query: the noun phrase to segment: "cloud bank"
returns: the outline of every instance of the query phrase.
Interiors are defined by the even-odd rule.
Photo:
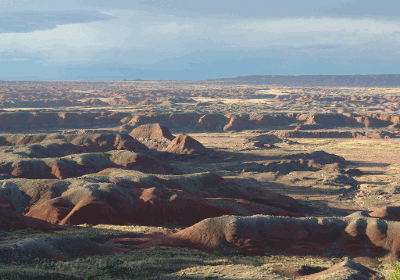
[[[30,1],[4,1],[0,6],[5,12],[0,14],[0,62],[5,63],[15,70],[25,64],[26,73],[18,75],[16,71],[0,70],[0,78],[31,77],[30,72],[45,79],[122,78],[173,79],[204,79],[254,74],[373,74],[398,72],[400,33],[400,20],[392,9],[387,9],[388,5],[397,6],[393,1],[294,1],[290,0],[276,1],[241,0],[201,1],[165,0],[129,1],[72,1],[66,6],[52,6],[50,1],[36,1],[34,6]],[[21,2],[28,4],[21,8]]]

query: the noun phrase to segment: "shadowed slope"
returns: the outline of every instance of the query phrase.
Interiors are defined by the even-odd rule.
[[[55,230],[64,230],[64,228],[39,219],[24,216],[4,207],[0,206],[0,229],[11,229],[18,230],[30,228],[31,229],[47,232]]]

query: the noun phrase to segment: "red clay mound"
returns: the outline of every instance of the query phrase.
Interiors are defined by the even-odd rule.
[[[157,139],[161,140],[166,139],[171,140],[174,138],[170,131],[169,132],[168,128],[158,123],[154,123],[152,124],[147,124],[139,126],[132,130],[130,134],[129,135],[135,138],[140,139],[150,140],[151,139]]]
[[[132,223],[145,225],[170,226],[178,225],[185,226],[189,226],[199,221],[209,217],[216,217],[235,213],[231,209],[211,204],[201,198],[191,195],[184,191],[174,190],[169,190],[157,188],[144,189],[138,201],[135,204],[131,213],[132,218],[130,219]]]
[[[229,214],[240,215],[266,214],[295,217],[302,215],[297,212],[298,202],[292,198],[262,190],[241,186],[225,180],[216,174],[208,173],[177,175],[150,175],[135,171],[116,169],[107,169],[97,174],[86,175],[81,177],[62,180],[36,180],[34,189],[30,180],[24,179],[11,179],[0,188],[0,196],[12,203],[19,213],[27,212],[26,216],[62,224],[79,224],[83,223],[94,224],[123,224],[130,223],[160,226],[189,226],[206,218]]]
[[[44,161],[40,160],[34,160],[31,159],[27,160],[23,160],[14,162],[11,166],[11,171],[9,174],[13,175],[15,177],[20,178],[24,178],[37,179],[46,178],[45,175],[47,173],[51,173],[50,168],[46,165]]]
[[[32,217],[43,220],[53,223],[58,223],[67,216],[70,212],[70,208],[71,202],[61,197],[51,199],[40,205],[31,209],[28,213],[25,214],[26,217]]]
[[[250,217],[224,216],[206,219],[190,227],[175,233],[157,237],[150,241],[133,247],[135,249],[161,245],[165,246],[188,247],[208,252],[216,251],[220,253],[229,254],[258,255],[286,254],[300,256],[304,255],[333,256],[341,255],[358,256],[384,257],[389,261],[398,261],[400,249],[400,223],[386,222],[382,220],[371,218],[357,214],[342,218],[324,218],[320,217],[300,218],[293,218],[266,216],[259,215]]]
[[[75,176],[75,173],[73,169],[73,166],[69,165],[66,161],[59,160],[47,164],[51,169],[51,174],[44,174],[42,178],[52,178],[52,175],[60,180],[73,177]]]
[[[113,147],[118,150],[126,150],[140,152],[148,151],[148,150],[147,146],[146,146],[130,136],[126,134],[117,134],[114,142]]]
[[[1,172],[5,174],[10,174],[17,178],[40,179],[55,179],[53,178],[64,179],[74,177],[78,177],[87,174],[96,173],[108,168],[120,168],[132,170],[137,170],[145,173],[166,174],[183,174],[178,169],[165,162],[149,156],[145,154],[137,153],[124,150],[118,151],[114,150],[104,153],[91,153],[77,154],[60,158],[53,158],[33,159],[29,158],[15,161],[11,164],[3,164],[0,168]]]
[[[109,134],[73,134],[65,135],[61,134],[39,135],[23,135],[19,134],[5,137],[0,136],[0,146],[20,146],[27,145],[25,153],[30,157],[56,157],[75,153],[88,152],[103,152],[113,150],[128,150],[136,152],[141,152],[148,151],[148,147],[127,134],[119,133],[111,133]],[[18,148],[16,147],[11,148],[15,150]],[[21,151],[24,148],[20,147]],[[43,154],[49,154],[46,156]]]
[[[80,200],[64,219],[58,224],[63,225],[70,225],[83,224],[89,221],[91,225],[104,224],[125,225],[126,223],[119,215],[116,211],[103,200],[99,198],[90,196]]]
[[[44,140],[46,136],[44,135],[20,135],[16,134],[18,135],[12,135],[8,136],[5,140],[7,145],[22,145],[39,143]]]
[[[9,229],[20,230],[29,228],[46,232],[57,230],[64,230],[64,228],[39,219],[34,218],[26,217],[16,212],[1,206],[0,207],[0,229]]]
[[[201,143],[189,136],[184,134],[179,134],[176,138],[172,140],[168,146],[166,147],[164,151],[167,152],[177,154],[198,154],[207,153],[209,150],[202,145]]]

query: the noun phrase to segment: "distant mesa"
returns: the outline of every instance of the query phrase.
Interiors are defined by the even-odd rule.
[[[271,84],[289,86],[355,86],[362,87],[385,86],[400,86],[400,74],[380,74],[378,75],[300,75],[296,76],[292,75],[257,75],[239,76],[235,78],[226,78],[214,80],[214,81],[237,82],[245,84]]]

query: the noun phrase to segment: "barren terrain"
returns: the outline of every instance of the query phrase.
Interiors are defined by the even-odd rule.
[[[399,262],[400,242],[400,87],[287,86],[222,80],[197,82],[153,81],[90,82],[0,82],[0,279],[314,279],[386,279],[395,269],[390,265]]]

